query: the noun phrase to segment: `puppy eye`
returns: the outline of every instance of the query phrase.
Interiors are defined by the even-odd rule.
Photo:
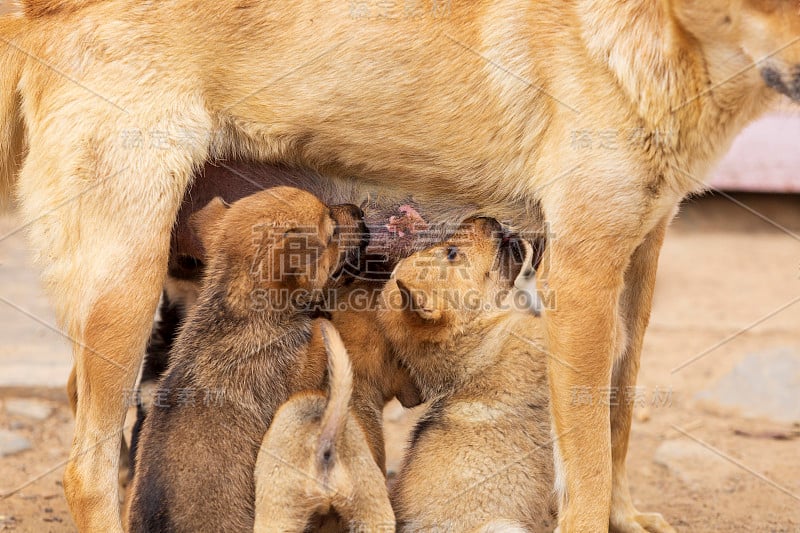
[[[447,256],[446,256],[449,261],[454,261],[458,256],[458,248],[454,246],[451,246],[447,248]]]

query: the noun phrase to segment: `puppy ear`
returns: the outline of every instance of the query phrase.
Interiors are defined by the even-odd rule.
[[[283,244],[278,247],[275,259],[286,282],[293,283],[299,288],[310,290],[321,289],[327,281],[327,273],[322,272],[320,262],[325,254],[325,245],[315,233],[310,233],[308,229],[300,228],[292,228],[285,231],[281,237]]]
[[[207,255],[210,249],[211,242],[215,227],[230,206],[221,197],[217,196],[210,201],[206,206],[192,214],[189,219],[189,226],[204,248],[204,253]]]
[[[413,291],[403,282],[398,278],[396,282],[402,298],[402,303],[403,309],[416,314],[425,321],[434,321],[441,318],[441,311],[428,303],[427,298],[423,292],[419,290]]]
[[[514,281],[514,287],[521,291],[526,295],[527,305],[531,312],[536,316],[540,316],[543,308],[543,303],[539,295],[536,283],[536,279],[534,265],[534,258],[535,250],[529,241],[523,239],[521,242],[524,249],[524,257],[521,270]]]
[[[521,239],[520,243],[523,249],[523,257],[519,273],[513,281],[516,288],[521,288],[528,283],[528,280],[532,278],[535,274],[533,263],[534,255],[534,251],[533,247],[527,239]]]

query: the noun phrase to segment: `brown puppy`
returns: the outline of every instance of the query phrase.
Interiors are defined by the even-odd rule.
[[[700,189],[709,170],[747,123],[770,109],[781,93],[800,102],[800,16],[796,0],[581,0],[421,2],[410,5],[305,0],[212,2],[197,10],[197,1],[143,2],[135,0],[31,0],[26,18],[3,17],[0,31],[0,200],[9,197],[24,157],[17,186],[23,216],[62,324],[75,345],[76,432],[64,479],[65,493],[79,529],[120,532],[116,479],[125,390],[133,386],[167,269],[171,229],[194,172],[208,159],[244,158],[302,166],[361,183],[413,191],[421,203],[462,205],[534,232],[546,221],[552,233],[538,283],[558,300],[543,312],[548,348],[564,365],[549,365],[561,506],[560,521],[564,531],[673,531],[661,516],[639,512],[632,503],[625,467],[632,403],[620,398],[619,406],[575,405],[568,392],[577,387],[631,389],[636,380],[644,332],[649,318],[657,260],[666,227],[681,197]]]
[[[424,399],[433,403],[415,429],[403,467],[394,486],[392,498],[400,531],[470,532],[475,531],[544,531],[553,517],[553,473],[546,363],[541,322],[529,309],[518,309],[514,283],[524,263],[513,257],[514,246],[530,247],[508,236],[502,237],[502,227],[490,218],[468,221],[449,241],[417,253],[400,262],[384,291],[380,322],[396,354],[408,368]]]
[[[276,409],[295,391],[323,388],[326,358],[318,327],[310,315],[323,290],[359,249],[359,243],[349,248],[340,246],[335,234],[339,226],[355,224],[362,214],[356,206],[327,207],[309,193],[283,186],[250,196],[228,206],[218,199],[196,214],[195,223],[207,251],[208,263],[198,301],[191,310],[172,350],[170,365],[141,433],[129,509],[129,531],[247,531],[253,529],[254,467],[259,445]]]
[[[346,346],[352,363],[354,384],[352,405],[353,413],[367,436],[367,441],[376,463],[385,472],[385,453],[383,427],[383,408],[388,401],[396,397],[405,408],[414,407],[421,402],[419,394],[407,371],[393,355],[391,348],[378,325],[375,312],[384,283],[377,281],[361,280],[346,286],[335,289],[335,307],[331,311],[331,318]]]
[[[354,382],[350,361],[341,338],[330,323],[322,321],[322,332],[329,359],[329,395],[327,402],[324,393],[298,393],[281,406],[263,440],[255,469],[256,490],[255,531],[259,533],[303,532],[314,514],[322,516],[335,513],[342,530],[371,532],[394,531],[394,517],[382,471],[373,459],[367,436],[357,418],[350,413]]]
[[[334,287],[324,292],[329,301],[320,304],[320,310],[328,312],[349,347],[349,356],[353,385],[351,409],[357,424],[359,432],[363,432],[366,443],[379,472],[385,473],[385,457],[382,410],[386,402],[396,396],[405,407],[413,407],[420,403],[419,395],[405,368],[399,365],[376,322],[375,310],[384,284],[383,280],[362,278],[354,281],[349,279],[345,285]],[[161,307],[161,319],[157,324],[148,347],[148,356],[155,365],[145,364],[145,372],[157,370],[158,365],[167,358],[162,349],[170,343],[165,339],[181,319],[176,315],[189,311],[193,304],[189,301],[170,302],[165,299]],[[137,428],[143,423],[149,404],[142,404],[133,434],[132,461],[134,465],[139,432]],[[289,453],[303,444],[300,439],[288,437],[284,453]],[[317,398],[318,394],[306,392],[298,395]],[[317,522],[324,517],[315,516]],[[337,238],[342,239],[341,230]]]

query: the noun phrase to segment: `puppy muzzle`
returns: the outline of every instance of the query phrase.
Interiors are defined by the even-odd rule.
[[[341,262],[333,276],[335,280],[344,277],[353,277],[358,276],[365,266],[366,249],[370,241],[370,234],[364,218],[364,212],[357,206],[350,204],[344,204],[331,207],[332,216],[336,220],[338,229],[337,236]]]

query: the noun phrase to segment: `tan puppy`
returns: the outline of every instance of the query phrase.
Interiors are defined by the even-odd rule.
[[[556,299],[543,313],[549,350],[566,365],[549,365],[561,506],[560,523],[564,531],[673,531],[660,516],[637,512],[629,494],[625,465],[632,403],[620,398],[619,406],[574,405],[568,392],[576,387],[631,389],[636,380],[643,336],[648,321],[658,255],[667,223],[682,196],[702,188],[708,170],[748,122],[768,110],[781,92],[800,102],[800,16],[796,0],[570,0],[389,3],[230,0],[197,7],[196,1],[140,2],[133,0],[31,0],[26,18],[3,17],[0,33],[0,197],[8,197],[24,157],[17,194],[62,324],[74,342],[77,404],[75,440],[64,480],[65,494],[80,529],[119,532],[116,478],[125,389],[132,388],[167,268],[171,227],[194,172],[208,159],[237,157],[312,167],[326,174],[413,192],[422,203],[462,205],[534,232],[544,220],[552,233],[538,283]]]
[[[414,431],[404,464],[393,489],[393,501],[400,531],[507,531],[496,522],[500,520],[526,531],[543,531],[552,518],[553,471],[546,364],[541,323],[528,309],[517,309],[513,284],[525,262],[513,257],[514,247],[523,245],[511,236],[502,237],[502,227],[492,219],[469,220],[448,242],[421,251],[400,262],[384,291],[380,323],[398,357],[407,366],[424,399],[433,403]]]
[[[340,521],[342,530],[371,532],[394,531],[395,521],[382,470],[375,462],[363,427],[349,411],[354,382],[349,358],[341,338],[331,323],[323,322],[322,332],[329,359],[329,395],[327,402],[324,393],[298,393],[281,406],[263,440],[255,467],[256,490],[255,532],[272,533],[303,532],[314,514],[322,516],[334,513]]]
[[[253,529],[254,467],[260,442],[277,408],[294,392],[323,388],[327,357],[312,312],[324,289],[360,247],[342,248],[335,237],[338,227],[355,225],[361,213],[355,205],[329,208],[307,192],[283,186],[250,196],[228,206],[220,200],[213,201],[194,217],[209,259],[198,301],[190,311],[171,352],[171,360],[152,409],[145,420],[139,442],[129,510],[130,532],[176,531],[247,531]]]

